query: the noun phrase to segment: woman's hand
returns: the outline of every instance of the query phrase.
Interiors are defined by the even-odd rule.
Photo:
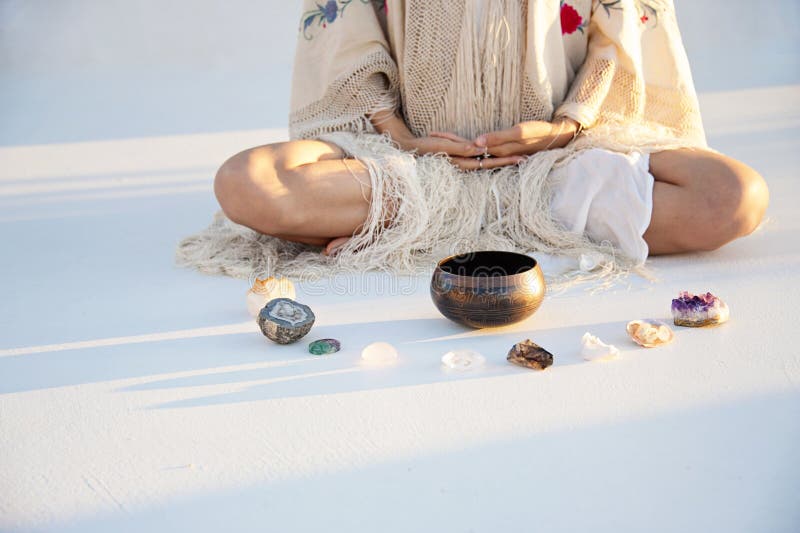
[[[416,137],[409,129],[401,117],[397,116],[393,111],[388,109],[379,111],[368,117],[378,132],[383,133],[388,133],[401,149],[419,154],[440,153],[446,154],[454,164],[463,170],[473,170],[483,168],[491,168],[518,163],[525,158],[517,156],[482,159],[476,158],[487,154],[486,149],[478,146],[470,140],[452,133],[438,132],[432,132],[426,137]]]
[[[573,139],[580,125],[577,121],[564,117],[552,123],[544,121],[526,121],[507,129],[480,135],[474,142],[475,146],[488,151],[491,155],[499,158],[513,156],[527,156],[543,150],[564,147]]]
[[[516,164],[525,159],[521,156],[496,157],[479,159],[478,157],[484,156],[486,152],[485,148],[477,146],[470,140],[449,132],[430,132],[428,137],[406,139],[406,147],[401,142],[401,147],[406,150],[415,151],[420,154],[433,153],[444,153],[448,155],[451,162],[463,170],[487,169]]]

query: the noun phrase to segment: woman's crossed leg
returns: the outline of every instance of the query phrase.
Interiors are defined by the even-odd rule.
[[[261,146],[240,152],[226,161],[218,171],[215,181],[215,193],[224,212],[231,220],[260,232],[288,240],[326,247],[326,252],[330,252],[361,228],[368,214],[371,195],[370,177],[366,166],[356,159],[345,157],[344,150],[332,143],[316,140],[297,140]],[[759,225],[768,204],[769,194],[763,178],[753,169],[731,157],[700,149],[679,149],[650,154],[650,171],[655,178],[652,217],[644,238],[652,255],[715,249],[735,239],[749,234]]]

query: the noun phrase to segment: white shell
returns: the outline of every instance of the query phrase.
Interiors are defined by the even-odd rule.
[[[615,346],[606,344],[597,337],[587,332],[583,335],[582,339],[581,356],[588,361],[606,361],[618,358],[621,352]]]
[[[394,364],[398,358],[398,353],[395,347],[387,342],[375,342],[368,345],[362,350],[361,357],[363,361],[369,364],[382,365]]]
[[[256,278],[251,288],[247,291],[246,298],[247,310],[252,317],[256,317],[268,301],[277,298],[284,298],[295,299],[296,295],[294,284],[287,278],[280,278],[271,277],[263,279]]]
[[[476,351],[467,349],[449,351],[443,355],[441,360],[442,366],[448,370],[454,370],[463,371],[477,369],[485,366],[486,359],[483,355]]]
[[[628,323],[626,329],[631,339],[641,346],[648,348],[655,347],[672,342],[674,338],[674,333],[668,325],[661,321],[650,319],[634,320]]]
[[[579,269],[584,272],[590,272],[602,266],[605,260],[604,256],[598,252],[590,252],[582,254],[579,259]]]

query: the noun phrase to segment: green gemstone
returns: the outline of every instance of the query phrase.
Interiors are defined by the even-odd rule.
[[[325,355],[334,353],[339,351],[341,347],[340,343],[338,340],[330,338],[326,338],[313,341],[309,344],[308,349],[309,352],[314,355]]]

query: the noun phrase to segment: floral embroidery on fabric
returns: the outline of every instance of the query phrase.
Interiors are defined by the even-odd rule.
[[[649,0],[634,0],[639,12],[639,21],[649,29],[655,28],[658,24],[659,9],[656,6],[656,2]],[[621,6],[622,0],[595,0],[595,8],[602,7],[606,13],[610,18],[612,10],[622,11],[623,7]]]
[[[344,16],[345,9],[356,0],[328,0],[324,5],[317,2],[317,8],[306,12],[301,17],[301,26],[299,30],[302,32],[305,39],[310,40],[315,36],[315,32],[320,28],[324,29],[339,18]],[[383,9],[386,14],[388,10],[387,0],[357,0],[362,4],[374,4],[379,9]],[[316,28],[312,26],[316,23]]]
[[[584,32],[584,30],[588,25],[588,21],[584,19],[572,5],[568,4],[565,0],[561,0],[560,5],[560,16],[562,35],[574,33],[576,31]]]

